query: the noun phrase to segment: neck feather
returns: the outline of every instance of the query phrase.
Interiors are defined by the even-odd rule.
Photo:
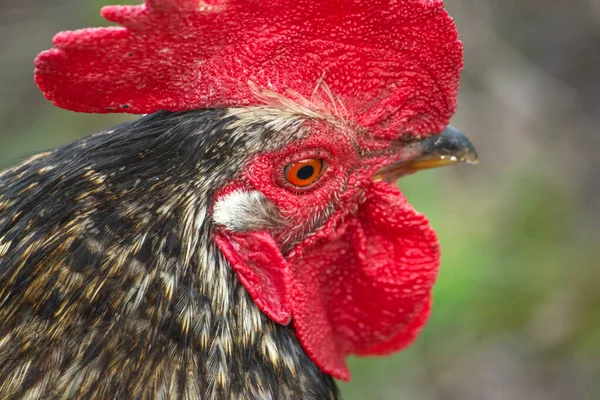
[[[208,211],[212,192],[236,171],[244,160],[214,151],[220,139],[211,138],[224,123],[225,111],[209,110],[188,116],[159,113],[29,160],[0,175],[0,378],[0,397],[98,398],[335,399],[337,394],[332,378],[322,373],[304,352],[292,327],[274,324],[257,308],[212,240],[213,225]],[[190,125],[205,133],[190,133]],[[213,167],[225,163],[227,169]]]

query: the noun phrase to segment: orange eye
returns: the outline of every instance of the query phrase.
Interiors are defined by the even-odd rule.
[[[305,159],[307,160],[302,160],[289,165],[285,168],[284,172],[286,180],[291,184],[298,187],[306,187],[314,183],[321,175],[324,164],[323,160],[319,159]]]

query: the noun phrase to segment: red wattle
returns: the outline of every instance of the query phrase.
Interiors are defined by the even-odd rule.
[[[439,267],[439,253],[437,239],[426,218],[414,210],[396,188],[384,183],[378,183],[369,188],[366,201],[355,216],[345,218],[343,224],[333,228],[326,225],[323,229],[331,229],[332,241],[325,238],[303,250],[298,258],[289,260],[294,264],[293,320],[300,340],[311,358],[325,371],[340,379],[350,379],[345,359],[351,354],[387,354],[405,347],[414,340],[427,319],[431,292]]]
[[[337,378],[347,380],[351,377],[345,362],[349,355],[382,355],[398,351],[414,341],[427,319],[430,310],[431,292],[439,267],[439,253],[437,239],[426,218],[412,208],[397,189],[388,183],[372,183],[367,190],[366,200],[354,215],[344,215],[342,219],[332,218],[315,234],[296,246],[302,251],[295,251],[285,260],[271,235],[263,232],[248,232],[242,233],[220,232],[215,235],[215,241],[260,309],[276,322],[287,324],[292,317],[298,337],[306,352],[321,369]]]

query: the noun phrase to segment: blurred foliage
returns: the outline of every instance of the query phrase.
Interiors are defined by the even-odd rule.
[[[345,399],[475,399],[590,400],[600,398],[600,229],[600,159],[596,154],[600,144],[598,128],[600,121],[600,4],[594,0],[446,0],[446,4],[457,23],[465,48],[466,69],[463,75],[459,110],[453,123],[467,132],[479,149],[480,165],[424,172],[400,181],[400,186],[417,209],[429,217],[441,240],[443,259],[431,320],[415,346],[389,358],[351,359],[352,382],[340,384]],[[0,88],[0,169],[15,164],[27,156],[95,132],[130,118],[126,116],[77,114],[58,109],[45,102],[33,84],[31,61],[39,51],[49,47],[51,35],[60,30],[104,24],[97,15],[99,7],[121,1],[29,0],[4,4],[0,1]]]

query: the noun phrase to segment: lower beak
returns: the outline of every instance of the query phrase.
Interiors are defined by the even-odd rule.
[[[448,126],[441,134],[433,136],[417,141],[407,143],[403,147],[403,154],[407,154],[405,158],[381,169],[374,175],[373,180],[377,181],[381,180],[394,181],[402,177],[416,172],[422,170],[441,167],[461,163],[477,164],[478,160],[478,156],[474,147],[467,137],[461,132],[452,126]]]

